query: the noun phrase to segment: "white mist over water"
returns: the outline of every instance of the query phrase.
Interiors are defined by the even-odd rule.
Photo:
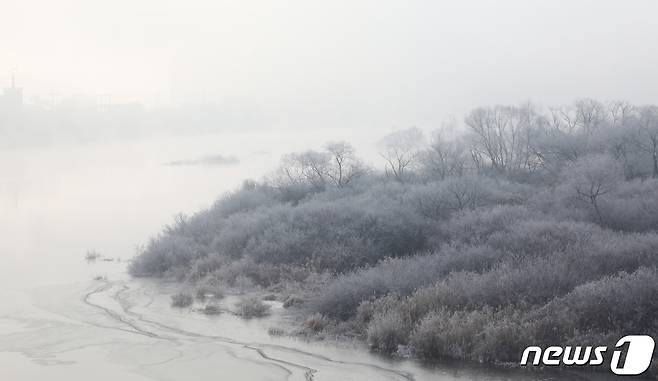
[[[327,131],[323,134],[313,133],[283,132],[243,133],[150,138],[136,141],[123,140],[82,145],[57,145],[42,147],[4,150],[0,151],[0,251],[3,257],[3,265],[0,269],[0,286],[35,285],[53,282],[80,281],[86,250],[94,249],[107,257],[127,259],[133,257],[137,245],[145,244],[179,213],[190,214],[209,206],[223,193],[238,187],[245,178],[259,179],[275,168],[281,155],[290,151],[319,148],[333,137],[342,139],[350,135],[345,131]],[[232,164],[165,165],[177,161],[192,161],[218,155],[237,158],[239,162]],[[368,151],[379,136],[361,136],[362,154],[373,157]]]

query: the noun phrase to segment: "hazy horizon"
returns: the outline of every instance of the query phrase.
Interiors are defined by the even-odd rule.
[[[0,16],[1,49],[0,54],[0,87],[8,86],[12,69],[28,104],[34,96],[62,98],[80,93],[90,97],[111,97],[113,102],[139,102],[147,105],[214,104],[228,110],[246,110],[273,124],[295,127],[322,126],[403,128],[414,125],[434,129],[451,114],[459,118],[472,107],[530,101],[545,105],[566,104],[577,98],[623,99],[636,104],[652,103],[658,96],[658,54],[654,54],[658,25],[651,20],[658,12],[658,3],[651,1],[530,1],[402,2],[382,1],[286,2],[188,1],[123,1],[108,2],[27,0],[9,2]]]

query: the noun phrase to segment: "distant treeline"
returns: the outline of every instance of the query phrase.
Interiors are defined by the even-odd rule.
[[[187,218],[182,216],[149,243],[130,267],[135,276],[167,276],[190,282],[248,283],[284,292],[296,292],[305,302],[300,310],[309,315],[307,326],[315,332],[363,337],[373,349],[390,353],[403,350],[424,358],[448,358],[492,362],[518,362],[526,345],[612,345],[625,334],[658,334],[658,106],[637,107],[623,102],[601,103],[587,98],[568,106],[542,111],[531,105],[477,108],[464,117],[464,128],[438,130],[428,140],[419,129],[403,130],[384,137],[379,144],[385,168],[371,168],[361,162],[348,142],[330,143],[322,150],[285,155],[278,170],[262,182],[246,181],[241,189],[221,197],[212,207]]]

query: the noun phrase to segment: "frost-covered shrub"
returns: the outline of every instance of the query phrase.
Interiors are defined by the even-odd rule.
[[[257,263],[248,259],[240,259],[242,260],[233,261],[211,274],[216,278],[236,287],[245,286],[251,287],[255,285],[266,286],[279,282],[284,274],[284,270],[270,264]]]
[[[183,236],[165,234],[156,239],[151,240],[145,250],[133,260],[129,267],[129,272],[134,276],[161,276],[171,269],[180,268],[188,268],[192,261],[200,257],[202,253],[199,246],[193,239]]]
[[[658,270],[654,268],[643,267],[632,273],[623,272],[618,275],[605,277],[579,286],[563,298],[555,301],[546,311],[563,306],[567,308],[579,328],[586,330],[603,331],[613,331],[618,330],[628,332],[640,331],[651,327],[658,329],[655,325],[658,321]]]
[[[648,180],[637,180],[618,184],[614,192],[609,197],[602,200],[600,208],[606,217],[605,221],[605,225],[618,230],[635,232],[652,231],[658,231],[658,179],[650,179]]]
[[[270,305],[263,303],[259,298],[253,297],[243,299],[236,304],[237,312],[240,316],[246,319],[262,317],[269,315],[270,311]]]
[[[185,293],[181,292],[171,296],[171,306],[174,307],[181,308],[188,307],[192,305],[194,300],[193,299],[192,295]]]
[[[215,283],[206,281],[198,285],[196,289],[196,298],[200,300],[204,300],[209,298],[214,299],[221,299],[225,297],[224,292],[222,287]]]
[[[418,356],[425,358],[448,358],[465,359],[470,358],[478,341],[478,335],[484,328],[489,320],[493,318],[493,312],[487,309],[476,311],[465,312],[459,311],[453,312],[446,309],[438,309],[422,319],[410,337],[410,342]]]
[[[405,345],[412,328],[411,324],[403,315],[400,311],[394,310],[390,310],[374,314],[367,327],[367,342],[372,349],[388,353],[392,353],[396,351],[399,345]]]
[[[504,230],[511,225],[520,221],[542,218],[542,213],[530,209],[525,206],[506,205],[463,212],[445,223],[441,224],[437,232],[437,236],[433,237],[431,242],[435,245],[441,242],[450,241],[475,245],[483,243],[489,236],[496,232]]]
[[[553,253],[573,249],[577,249],[585,247],[597,238],[602,238],[606,233],[598,226],[586,223],[569,221],[557,221],[549,217],[542,219],[533,218],[514,222],[504,227],[504,229],[491,234],[486,240],[487,244],[498,250],[521,256],[547,256]]]
[[[193,261],[188,272],[187,279],[191,281],[196,281],[200,279],[204,278],[220,269],[220,268],[229,264],[229,260],[225,257],[221,256],[217,254],[210,254],[206,256]]]
[[[321,314],[316,313],[309,316],[304,320],[303,324],[304,328],[313,332],[321,332],[329,322],[327,318]]]
[[[658,236],[650,235],[642,236],[608,233],[607,236],[597,234],[596,239],[589,242],[586,247],[574,245],[541,257],[532,256],[532,253],[511,255],[490,270],[482,273],[474,272],[453,272],[434,286],[419,290],[413,297],[420,299],[417,304],[431,310],[440,306],[448,306],[452,308],[478,308],[482,306],[529,305],[541,304],[554,297],[564,295],[577,286],[621,271],[633,271],[642,266],[653,266],[658,260]]]
[[[486,246],[476,247],[467,247],[460,249],[450,246],[446,246],[436,253],[402,258],[389,258],[382,261],[376,266],[340,276],[331,284],[321,292],[313,303],[313,307],[318,311],[328,316],[345,320],[355,315],[357,308],[362,302],[392,293],[400,295],[409,295],[417,289],[430,284],[451,272],[460,270],[481,271],[490,267],[500,257],[501,253]]]
[[[203,313],[207,315],[217,315],[221,313],[221,308],[216,304],[207,304],[202,310]]]
[[[245,180],[239,190],[228,193],[215,202],[211,209],[215,213],[225,218],[233,214],[250,211],[265,206],[273,205],[281,202],[277,190],[267,185],[257,183],[250,180]]]

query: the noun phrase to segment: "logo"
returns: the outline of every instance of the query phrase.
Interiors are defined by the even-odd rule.
[[[608,348],[604,346],[593,347],[589,346],[562,347],[558,346],[550,346],[545,349],[535,346],[530,346],[524,350],[520,364],[525,367],[532,357],[532,365],[561,366],[600,366],[605,363]],[[640,375],[648,369],[651,363],[655,345],[654,339],[650,336],[644,335],[629,335],[621,338],[616,344],[610,359],[610,370],[616,375]]]

